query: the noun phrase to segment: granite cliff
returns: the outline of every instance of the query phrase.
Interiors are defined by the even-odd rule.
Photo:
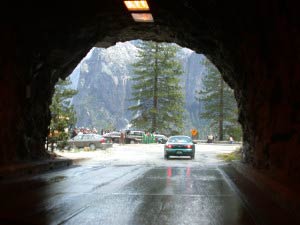
[[[110,129],[114,128],[118,129],[122,129],[128,126],[131,118],[131,112],[127,110],[130,104],[132,81],[130,79],[133,73],[131,64],[135,62],[138,50],[136,44],[138,40],[121,43],[116,43],[116,45],[109,48],[92,48],[87,55],[70,75],[72,82],[72,87],[78,89],[78,94],[74,97],[73,101],[76,111],[78,120],[76,125],[82,127],[95,127],[98,129]],[[177,56],[182,64],[184,73],[181,77],[181,83],[185,96],[186,101],[185,106],[186,111],[185,115],[186,127],[186,132],[193,127],[199,126],[199,111],[201,107],[195,98],[195,92],[201,88],[201,79],[198,78],[205,74],[205,68],[201,63],[205,56],[196,53],[186,48],[180,48]]]

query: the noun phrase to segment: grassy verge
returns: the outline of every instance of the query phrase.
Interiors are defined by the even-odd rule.
[[[239,148],[234,151],[230,153],[226,153],[220,154],[217,155],[217,158],[225,161],[228,162],[235,160],[241,160],[241,149]]]

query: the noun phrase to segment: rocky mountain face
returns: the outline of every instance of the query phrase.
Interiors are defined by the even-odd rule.
[[[98,129],[121,129],[128,127],[132,114],[126,109],[130,106],[131,90],[132,83],[131,79],[133,72],[132,64],[137,58],[138,49],[135,44],[140,40],[136,40],[122,43],[118,43],[114,46],[106,49],[102,48],[93,48],[70,75],[72,82],[72,87],[78,89],[78,94],[73,98],[73,102],[77,115],[77,126],[82,127],[95,127]],[[201,79],[204,74],[206,69],[201,63],[205,56],[198,54],[186,48],[180,48],[177,57],[182,63],[184,73],[181,77],[181,82],[185,95],[185,107],[186,111],[185,116],[186,131],[199,126],[199,118],[200,106],[195,97],[195,92],[201,88]]]

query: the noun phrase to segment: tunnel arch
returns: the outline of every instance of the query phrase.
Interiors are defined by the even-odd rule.
[[[55,84],[60,77],[65,79],[93,46],[100,47],[112,46],[118,41],[125,41],[137,39],[172,42],[206,55],[219,69],[227,83],[234,89],[240,112],[239,120],[242,125],[244,134],[244,145],[243,149],[244,161],[258,168],[266,168],[299,177],[300,168],[299,105],[298,88],[300,83],[299,78],[299,22],[296,9],[300,7],[297,1],[284,2],[280,1],[238,1],[226,2],[217,0],[204,2],[199,7],[195,1],[180,1],[174,5],[174,1],[148,1],[155,21],[150,24],[134,23],[122,2],[117,0],[104,2],[89,0],[75,5],[68,1],[58,4],[54,3],[46,7],[35,1],[23,6],[8,8],[1,41],[2,52],[1,57],[2,73],[1,94],[10,97],[0,103],[2,109],[0,121],[4,128],[1,132],[2,147],[0,153],[1,161],[5,163],[19,159],[35,159],[47,157],[43,147],[50,119],[49,107]]]

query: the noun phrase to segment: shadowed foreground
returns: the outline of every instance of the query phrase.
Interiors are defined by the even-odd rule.
[[[90,166],[73,168],[65,171],[44,175],[17,185],[8,184],[2,185],[1,196],[2,201],[0,214],[1,224],[59,224],[63,223],[70,224],[254,224],[249,213],[239,198],[216,167],[206,168],[182,167],[158,167],[136,166],[121,166],[103,167],[94,165]]]

